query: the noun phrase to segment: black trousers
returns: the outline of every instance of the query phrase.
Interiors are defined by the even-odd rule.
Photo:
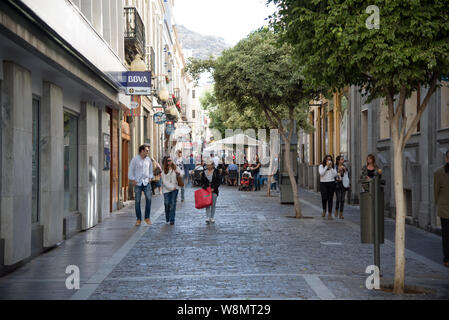
[[[327,208],[329,213],[332,213],[333,203],[333,199],[335,191],[335,182],[321,182],[320,185],[320,193],[321,191],[323,209],[325,212]]]
[[[449,219],[441,218],[442,232],[443,247],[444,261],[445,263],[449,262]]]
[[[337,212],[339,209],[342,213],[344,209],[345,200],[346,190],[344,187],[342,182],[336,182],[336,208]]]

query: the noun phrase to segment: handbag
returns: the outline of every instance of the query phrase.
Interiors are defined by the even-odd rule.
[[[185,186],[184,183],[184,181],[181,175],[180,174],[178,175],[177,173],[176,177],[178,186],[182,188]]]
[[[349,189],[350,187],[350,181],[349,176],[347,171],[344,175],[343,180],[343,184],[344,188]]]
[[[195,208],[198,209],[204,209],[212,206],[213,202],[213,199],[212,190],[210,186],[207,190],[202,188],[196,191],[195,194]]]

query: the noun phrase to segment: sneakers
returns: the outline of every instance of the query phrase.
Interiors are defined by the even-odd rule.
[[[171,224],[169,225],[173,225],[172,226],[176,223],[173,221],[169,223]]]
[[[209,219],[207,219],[206,222],[206,224],[210,224],[211,220]]]
[[[142,223],[141,220],[137,220],[136,225],[137,226],[141,226]]]
[[[210,223],[215,224],[215,220],[214,219],[210,219]]]
[[[145,219],[145,221],[148,226],[152,225],[151,220],[149,219]]]

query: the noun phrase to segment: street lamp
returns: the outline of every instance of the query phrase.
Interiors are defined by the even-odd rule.
[[[134,59],[131,63],[130,68],[132,71],[141,72],[146,72],[147,70],[147,66],[143,60],[140,54],[137,54]]]

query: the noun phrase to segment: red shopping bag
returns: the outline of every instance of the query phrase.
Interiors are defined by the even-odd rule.
[[[203,209],[212,206],[213,202],[213,197],[211,187],[210,187],[206,190],[202,189],[202,188],[196,191],[195,194],[195,205],[196,209]]]

